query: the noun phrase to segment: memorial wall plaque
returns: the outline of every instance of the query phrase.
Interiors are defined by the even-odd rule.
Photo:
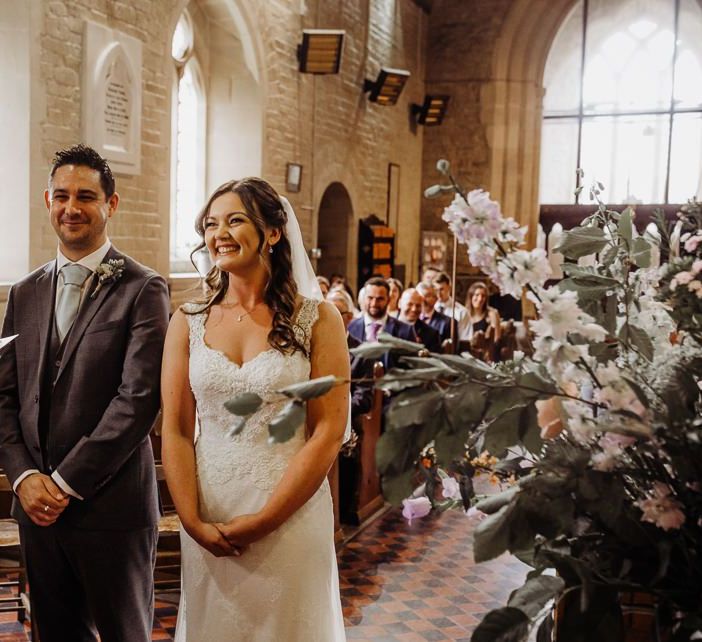
[[[136,174],[140,172],[141,110],[141,76],[142,44],[138,39],[86,20],[82,77],[83,129],[85,141],[92,146],[108,160],[115,173]]]

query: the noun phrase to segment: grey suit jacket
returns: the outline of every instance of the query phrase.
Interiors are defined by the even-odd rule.
[[[58,521],[77,528],[121,530],[154,526],[159,515],[153,454],[148,436],[158,410],[160,368],[169,310],[167,286],[161,276],[111,247],[104,259],[124,259],[124,271],[120,278],[104,284],[94,298],[89,297],[97,282],[93,276],[65,345],[60,365],[55,367],[49,350],[56,288],[56,261],[52,261],[14,285],[10,291],[2,335],[20,334],[0,358],[0,463],[12,484],[27,469],[36,468],[49,475],[53,469],[85,500],[73,499]],[[30,521],[16,500],[12,515],[22,523]],[[41,429],[46,430],[45,448],[41,449]]]

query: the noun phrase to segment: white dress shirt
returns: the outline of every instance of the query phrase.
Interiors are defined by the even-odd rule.
[[[76,263],[89,269],[93,275],[98,267],[102,262],[111,246],[111,242],[108,238],[105,243],[95,251],[75,262]],[[56,270],[58,274],[56,296],[54,303],[55,307],[59,299],[59,295],[63,289],[64,285],[63,275],[60,270],[72,261],[64,256],[60,250],[57,250]],[[51,475],[52,479],[61,489],[65,493],[77,499],[82,500],[83,498],[67,484],[57,471],[53,471]],[[18,476],[13,486],[13,490],[15,494],[19,485],[27,476],[41,472],[36,469],[28,469]],[[88,277],[81,288],[81,304],[87,292],[88,288],[88,284],[92,283],[93,279]]]
[[[455,305],[455,318],[457,322],[457,336],[461,336],[466,333],[470,324],[470,320],[467,308],[458,302]],[[436,311],[442,313],[450,318],[454,318],[454,303],[452,298],[450,298],[445,302],[438,300],[437,301],[434,307]]]

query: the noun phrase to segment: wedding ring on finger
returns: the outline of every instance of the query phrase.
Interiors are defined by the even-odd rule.
[[[49,505],[45,505],[43,509],[44,512],[47,513],[48,513],[49,509]]]

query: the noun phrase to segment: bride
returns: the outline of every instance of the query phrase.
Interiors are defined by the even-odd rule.
[[[182,306],[173,316],[166,339],[162,373],[163,417],[163,461],[169,489],[181,520],[182,588],[176,635],[176,642],[273,641],[298,642],[335,642],[345,640],[333,536],[333,510],[327,474],[340,448],[347,420],[349,386],[338,386],[322,397],[307,402],[306,430],[301,428],[284,444],[268,444],[268,424],[283,406],[273,391],[294,383],[330,374],[349,379],[349,363],[343,323],[334,306],[322,301],[292,208],[261,178],[227,182],[213,193],[195,223],[214,264],[206,279],[207,291],[203,301]],[[254,392],[269,402],[249,417],[242,432],[232,431],[233,419],[222,404],[242,392]]]

